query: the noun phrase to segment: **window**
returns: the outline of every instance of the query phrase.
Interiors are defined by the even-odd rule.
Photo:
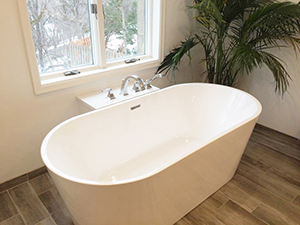
[[[47,0],[18,0],[30,67],[36,94],[43,93],[100,79],[117,73],[126,73],[157,66],[161,59],[161,32],[162,17],[160,0],[59,0],[55,1]],[[134,63],[127,64],[125,61],[132,58],[139,59]]]

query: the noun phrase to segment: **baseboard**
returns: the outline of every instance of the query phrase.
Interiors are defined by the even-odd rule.
[[[0,185],[0,193],[4,191],[12,188],[23,183],[33,179],[37,177],[46,173],[47,173],[47,169],[44,165],[44,167],[39,168],[30,172],[17,177],[5,182],[1,184]]]

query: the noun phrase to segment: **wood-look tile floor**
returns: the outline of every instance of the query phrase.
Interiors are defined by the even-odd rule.
[[[252,225],[259,224],[264,225],[268,224],[279,225],[300,225],[300,141],[261,126],[257,125],[252,135],[241,161],[235,176],[232,180],[176,223],[176,225]],[[32,179],[28,179],[16,186],[6,190],[0,190],[0,225],[73,225],[70,215],[63,202],[48,173],[47,173]]]

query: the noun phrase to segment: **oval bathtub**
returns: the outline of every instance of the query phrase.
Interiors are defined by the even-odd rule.
[[[216,191],[231,179],[234,174],[261,110],[261,105],[254,97],[240,90],[218,85],[197,83],[177,85],[105,108],[72,118],[55,127],[46,137],[42,144],[41,151],[42,158],[52,177],[73,218],[75,225],[168,225],[174,223]]]

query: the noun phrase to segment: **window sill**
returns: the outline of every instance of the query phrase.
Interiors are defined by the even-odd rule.
[[[68,76],[62,76],[46,79],[38,82],[34,82],[34,86],[35,94],[38,95],[46,93],[64,89],[100,80],[106,78],[112,77],[118,75],[126,74],[148,69],[158,67],[161,62],[157,59],[150,58],[130,64],[125,64],[109,67],[105,69],[96,69],[89,71],[82,72],[78,75]]]

